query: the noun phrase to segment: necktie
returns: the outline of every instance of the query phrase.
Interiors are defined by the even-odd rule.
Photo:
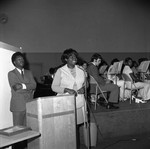
[[[21,71],[21,75],[23,79],[24,78],[24,74],[22,69]]]

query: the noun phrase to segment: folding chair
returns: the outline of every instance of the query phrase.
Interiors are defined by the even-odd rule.
[[[130,98],[130,105],[132,102],[132,97],[134,92],[137,91],[137,92],[144,87],[136,87],[135,83],[132,78],[128,76],[128,75],[123,73],[122,76],[123,80],[125,81],[124,85],[124,89],[123,93],[124,91],[123,96],[125,96],[125,90],[130,90],[131,91]],[[131,82],[131,86],[130,87],[126,87],[126,83],[128,82]],[[135,88],[133,88],[134,85]]]
[[[100,87],[95,79],[90,75],[89,77],[89,81],[90,91],[89,90],[90,94],[94,94],[95,102],[94,100],[95,104],[95,111],[96,109],[98,97],[98,95],[102,94],[103,97],[106,103],[108,103],[108,101],[104,94],[105,93],[107,93],[107,91],[103,91]],[[94,87],[96,89],[91,89],[91,87]],[[101,92],[98,92],[99,91]]]

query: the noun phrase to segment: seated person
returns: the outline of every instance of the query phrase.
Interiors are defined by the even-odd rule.
[[[77,65],[86,72],[87,71],[88,63],[86,61],[81,58],[79,58],[78,61]]]
[[[106,81],[107,79],[107,75],[108,69],[108,65],[104,60],[101,65],[99,67],[99,73]]]
[[[150,83],[150,65],[149,65],[146,71],[147,72],[140,72],[140,76],[143,81]],[[142,62],[144,62],[148,61],[146,62],[150,61],[146,58],[142,58],[144,59],[139,59],[139,67]]]
[[[142,81],[138,79],[140,78],[136,78],[131,68],[133,64],[133,60],[129,57],[125,59],[125,66],[123,70],[124,75],[125,74],[135,82],[132,86],[133,89],[140,87],[141,87],[141,88],[138,93],[138,97],[141,97],[143,101],[144,99],[145,101],[150,99],[150,84],[145,82],[140,82]],[[131,81],[127,81],[126,84],[129,89],[131,86]]]
[[[139,66],[137,62],[135,61],[133,61],[132,70],[135,76],[136,75],[138,74],[138,66]]]
[[[99,74],[98,68],[97,68],[101,62],[102,60],[101,54],[100,56],[98,53],[96,53],[91,57],[91,61],[89,65],[88,66],[87,70],[88,74],[92,76],[97,82],[101,89],[106,91],[110,92],[109,98],[108,100],[108,104],[106,106],[107,109],[116,109],[120,107],[113,105],[116,104],[117,104],[119,100],[118,101],[119,97],[119,87],[116,85],[111,83],[107,83]],[[92,87],[91,88],[92,90]]]
[[[111,79],[113,83],[118,85],[120,88],[120,101],[124,101],[128,99],[129,97],[130,99],[130,91],[129,90],[125,90],[125,82],[121,77],[120,75],[122,74],[116,74],[118,75],[112,74],[110,73],[112,68],[113,68],[113,64],[116,62],[118,62],[120,61],[116,58],[112,60],[111,63],[111,64],[108,70],[107,77],[110,81]]]

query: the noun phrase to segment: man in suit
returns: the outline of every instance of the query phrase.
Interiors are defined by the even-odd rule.
[[[26,124],[26,104],[27,102],[32,100],[33,98],[33,94],[36,87],[36,83],[31,72],[31,71],[24,69],[25,61],[24,56],[21,52],[17,52],[13,54],[11,58],[12,62],[15,67],[16,68],[8,73],[8,78],[11,89],[11,94],[12,94],[11,98],[10,107],[10,111],[12,112],[13,118],[13,124],[14,126],[19,125],[25,126]]]
[[[119,99],[119,87],[116,85],[109,82],[106,82],[99,74],[98,68],[97,68],[100,64],[102,60],[101,54],[100,56],[98,53],[96,53],[91,57],[91,61],[89,65],[88,66],[87,70],[88,74],[92,76],[97,82],[102,90],[104,90],[110,92],[109,98],[108,100],[108,104],[106,106],[107,109],[117,109],[120,107],[113,105],[117,103],[118,103]]]

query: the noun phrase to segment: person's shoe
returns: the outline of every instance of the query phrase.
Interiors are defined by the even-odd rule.
[[[116,106],[114,106],[114,105],[109,103],[106,105],[106,109],[118,109],[120,107]]]
[[[135,101],[135,103],[147,103],[147,102],[141,99],[136,98]]]
[[[112,109],[119,109],[119,107],[114,105],[110,105],[112,106]]]

